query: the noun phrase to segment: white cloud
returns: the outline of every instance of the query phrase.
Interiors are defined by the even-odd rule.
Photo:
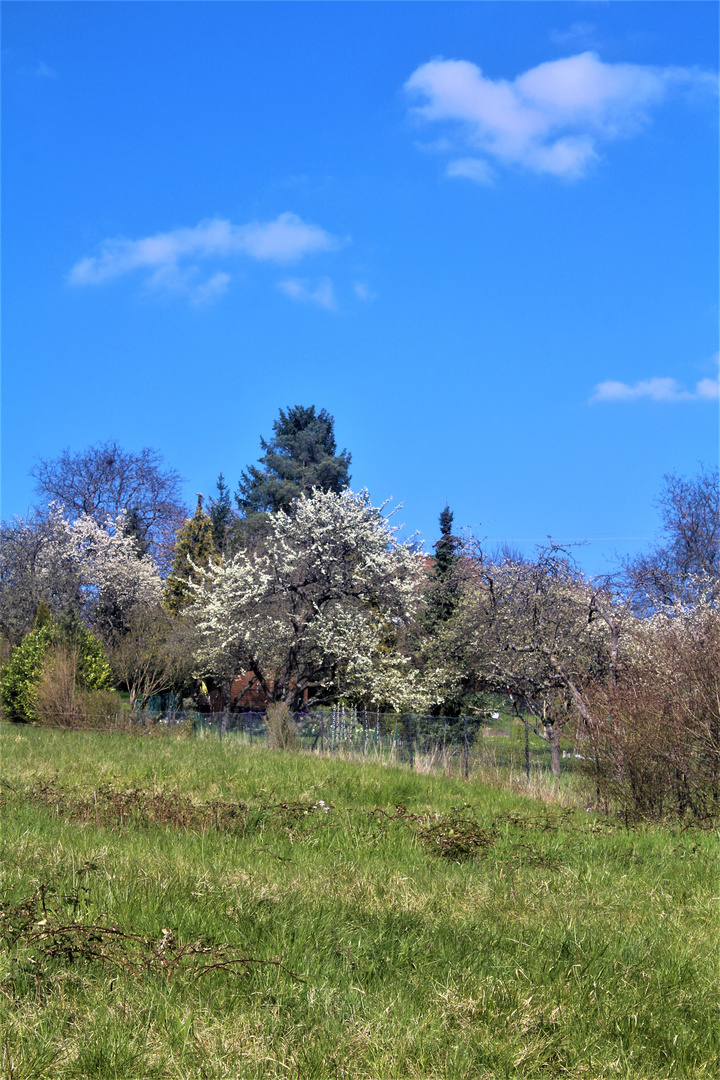
[[[354,293],[359,300],[364,301],[371,301],[377,299],[377,294],[372,291],[366,282],[356,281],[353,286]]]
[[[689,391],[674,378],[666,377],[656,377],[630,384],[618,381],[606,381],[596,385],[589,403],[624,402],[642,399],[668,403],[708,400],[717,400],[719,395],[719,385],[718,378],[705,378],[697,382],[694,392]]]
[[[216,272],[202,285],[195,284],[199,261],[242,255],[258,261],[289,263],[310,255],[333,250],[340,246],[340,241],[318,226],[306,223],[295,214],[287,212],[268,222],[254,222],[241,226],[233,225],[230,221],[216,218],[204,221],[193,227],[181,228],[136,240],[108,239],[101,244],[99,254],[83,258],[72,267],[68,279],[71,286],[97,285],[136,271],[144,271],[149,287],[174,292],[183,292],[208,300],[224,291],[230,279],[228,273]]]
[[[291,278],[278,283],[278,288],[289,298],[299,302],[310,303],[330,311],[337,311],[337,304],[332,284],[329,278],[321,278],[314,287],[311,283],[304,279]]]
[[[33,70],[33,75],[39,78],[47,78],[52,79],[57,78],[57,72],[44,62],[40,61]]]
[[[653,67],[627,63],[604,63],[595,52],[589,51],[570,57],[543,63],[511,80],[486,78],[479,67],[469,61],[436,59],[418,67],[405,84],[406,92],[420,102],[412,112],[421,121],[448,123],[455,127],[455,151],[462,155],[449,163],[448,174],[488,182],[488,160],[505,166],[517,165],[535,172],[571,178],[580,177],[599,156],[598,146],[607,141],[637,132],[649,119],[649,110],[678,88],[718,88],[715,76],[694,69]]]

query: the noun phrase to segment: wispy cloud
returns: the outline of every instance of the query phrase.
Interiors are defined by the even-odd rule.
[[[300,302],[312,304],[331,311],[337,310],[337,304],[331,280],[326,277],[321,279],[314,285],[306,279],[293,278],[278,282],[278,288],[291,299]]]
[[[560,30],[554,29],[550,31],[550,39],[554,44],[565,45],[570,44],[587,46],[597,43],[596,35],[597,31],[597,27],[591,23],[580,21],[573,23],[567,30]]]
[[[191,298],[193,303],[199,306],[210,303],[225,293],[231,280],[231,275],[223,272],[217,272],[204,282],[198,285],[193,288]]]
[[[496,174],[486,159],[466,157],[451,159],[446,168],[446,175],[450,177],[463,177],[484,184],[492,184]]]
[[[57,72],[43,61],[40,61],[34,68],[32,73],[35,77],[49,79],[57,78]]]
[[[656,402],[669,403],[718,400],[719,395],[719,378],[705,378],[698,381],[694,390],[688,390],[672,377],[655,377],[630,384],[619,381],[606,381],[596,385],[589,403],[628,402],[644,399]]]
[[[637,133],[649,120],[650,109],[676,91],[703,89],[717,93],[717,77],[701,70],[675,67],[662,68],[626,63],[604,63],[595,52],[587,51],[577,55],[540,64],[511,80],[486,78],[478,66],[468,61],[436,59],[418,67],[405,84],[405,91],[419,103],[411,111],[419,121],[449,124],[454,152],[459,155],[447,166],[447,173],[485,183],[493,176],[490,165],[519,166],[535,172],[571,179],[581,177],[598,158],[601,144]]]
[[[353,290],[357,298],[362,301],[367,302],[377,299],[377,294],[371,290],[368,284],[362,281],[356,281],[353,286]]]
[[[134,272],[144,272],[146,285],[168,292],[185,293],[198,302],[205,302],[223,293],[231,279],[228,273],[219,271],[211,274],[205,281],[197,282],[201,272],[199,263],[234,256],[244,256],[257,261],[281,264],[295,262],[307,256],[337,249],[342,242],[320,227],[305,222],[295,214],[287,212],[268,222],[254,222],[240,226],[219,218],[204,221],[193,227],[181,228],[135,240],[109,238],[100,245],[99,253],[79,260],[71,269],[68,280],[74,286],[98,285]]]

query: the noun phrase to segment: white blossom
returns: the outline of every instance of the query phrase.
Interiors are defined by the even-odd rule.
[[[153,607],[162,600],[162,580],[150,555],[138,556],[137,542],[134,536],[126,534],[126,518],[124,514],[115,519],[108,518],[103,528],[91,517],[84,515],[69,523],[62,513],[62,508],[54,505],[51,509],[51,538],[45,553],[48,563],[54,565],[60,560],[78,580],[89,618],[99,624],[101,632],[109,633],[118,628],[117,623],[124,621],[133,609]]]
[[[341,693],[362,700],[400,705],[412,698],[418,675],[394,647],[399,631],[411,620],[419,598],[420,561],[407,542],[397,541],[399,527],[391,524],[382,507],[372,507],[367,492],[314,492],[297,500],[291,515],[280,511],[270,515],[270,536],[260,549],[240,553],[227,565],[207,567],[196,590],[194,614],[205,643],[202,657],[208,670],[228,676],[250,670],[274,698],[296,703],[306,689],[311,697]]]

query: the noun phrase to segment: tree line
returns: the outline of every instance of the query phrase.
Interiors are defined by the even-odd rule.
[[[242,707],[231,695],[238,675],[268,702],[295,708],[344,700],[366,708],[448,715],[486,715],[501,694],[519,718],[549,743],[553,772],[561,771],[561,739],[572,734],[599,798],[640,814],[711,813],[720,805],[720,734],[717,591],[719,571],[718,471],[703,469],[694,477],[667,476],[658,503],[663,527],[657,545],[602,578],[589,579],[579,570],[571,549],[549,542],[529,557],[454,534],[451,508],[440,511],[440,537],[431,556],[399,537],[392,509],[350,489],[351,454],[336,447],[333,416],[312,406],[282,408],[257,463],[242,472],[233,495],[221,472],[212,498],[199,497],[192,516],[182,504],[180,477],[150,448],[134,454],[111,442],[40,463],[34,471],[39,501],[29,518],[3,522],[0,531],[0,624],[7,658],[0,675],[0,701],[7,719],[81,720],[107,711],[112,688],[127,691],[132,707],[143,707],[154,694],[169,692],[196,704],[212,692],[227,708]]]

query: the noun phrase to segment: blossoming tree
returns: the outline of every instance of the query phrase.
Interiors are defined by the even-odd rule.
[[[420,561],[408,543],[398,542],[397,531],[382,507],[372,507],[367,493],[315,491],[296,500],[291,516],[280,510],[270,515],[270,533],[261,547],[241,552],[227,565],[208,566],[195,590],[196,598],[193,613],[203,640],[202,661],[208,674],[214,674],[228,685],[234,675],[251,671],[270,699],[296,707],[304,700],[322,700],[342,695],[372,704],[417,708],[422,698],[418,672],[396,646],[414,614],[420,595]]]

